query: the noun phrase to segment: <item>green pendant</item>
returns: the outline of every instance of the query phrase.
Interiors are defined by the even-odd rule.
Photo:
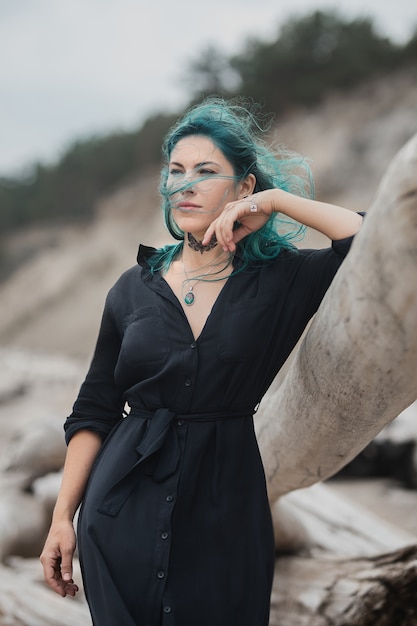
[[[189,306],[193,304],[195,300],[195,295],[194,295],[192,287],[190,287],[184,298],[184,300],[185,304]]]

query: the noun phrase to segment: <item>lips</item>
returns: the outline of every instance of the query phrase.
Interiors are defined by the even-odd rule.
[[[201,208],[200,206],[193,203],[185,202],[181,202],[176,205],[176,208],[183,211],[192,211]]]

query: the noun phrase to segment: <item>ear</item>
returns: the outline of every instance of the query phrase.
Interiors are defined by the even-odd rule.
[[[256,184],[256,179],[255,175],[251,173],[240,183],[238,196],[239,198],[240,199],[248,195],[252,194]]]

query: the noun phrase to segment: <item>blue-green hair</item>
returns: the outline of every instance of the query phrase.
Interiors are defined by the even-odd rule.
[[[191,135],[201,135],[209,138],[224,155],[232,166],[237,184],[251,174],[256,178],[254,193],[273,188],[279,188],[304,197],[312,197],[314,193],[314,186],[310,168],[305,159],[278,146],[267,146],[263,136],[269,129],[271,124],[261,112],[260,106],[237,99],[228,101],[215,97],[209,97],[201,103],[190,108],[169,131],[162,146],[163,162],[159,187],[166,226],[172,237],[181,243],[163,246],[149,259],[152,271],[167,270],[182,249],[185,234],[174,221],[171,210],[170,193],[167,186],[171,153],[180,140]],[[238,245],[243,261],[241,269],[253,264],[272,262],[283,248],[294,248],[293,240],[300,238],[304,231],[304,227],[275,212],[262,228],[241,240]],[[260,126],[267,121],[267,125]]]

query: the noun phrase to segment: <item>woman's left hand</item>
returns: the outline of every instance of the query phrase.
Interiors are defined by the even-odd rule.
[[[274,190],[266,190],[226,204],[220,216],[214,220],[206,232],[202,242],[204,246],[211,241],[214,235],[225,252],[235,252],[237,243],[249,234],[258,230],[264,226],[274,211],[272,199]]]

